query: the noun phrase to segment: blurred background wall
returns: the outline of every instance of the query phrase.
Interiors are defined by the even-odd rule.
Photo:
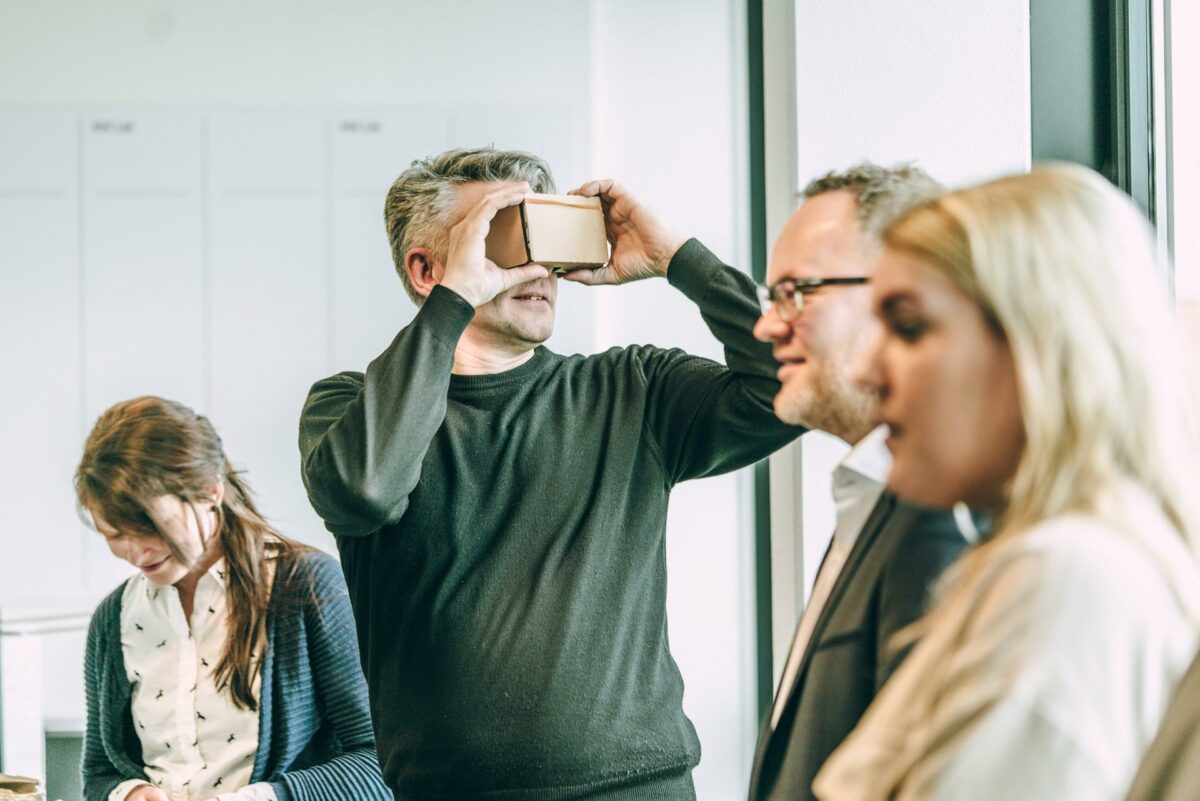
[[[25,705],[0,708],[0,726],[23,716],[50,733],[51,792],[70,799],[82,712],[82,625],[94,604],[129,572],[76,515],[70,479],[85,435],[101,409],[135,394],[163,393],[210,415],[273,521],[288,534],[332,551],[333,543],[303,497],[295,438],[299,409],[311,381],[341,369],[362,369],[414,312],[393,269],[381,219],[385,189],[409,161],[453,147],[487,144],[534,151],[548,158],[563,191],[591,177],[617,177],[672,223],[738,267],[750,268],[747,0],[551,0],[305,3],[154,0],[0,0],[0,444],[0,565],[0,623],[25,650],[0,651],[0,671],[23,682]],[[1029,0],[768,2],[766,35],[784,49],[764,75],[777,147],[767,151],[771,239],[810,177],[867,158],[883,163],[915,159],[948,184],[987,177],[1029,164]],[[705,755],[695,775],[700,801],[731,801],[745,794],[758,720],[755,619],[753,496],[749,472],[681,485],[674,494],[668,533],[670,635]],[[772,460],[772,529],[786,533],[787,549],[773,548],[773,657],[779,666],[833,521],[827,475],[843,446],[816,435]],[[635,341],[721,357],[694,308],[663,282],[608,289],[562,286],[554,350],[587,352]],[[40,742],[0,742],[5,771],[33,771],[44,754]]]
[[[0,3],[0,370],[0,478],[12,502],[0,506],[0,616],[22,631],[91,607],[129,573],[76,515],[70,478],[84,437],[100,411],[115,401],[147,392],[180,399],[210,416],[280,530],[329,550],[334,544],[308,506],[300,481],[295,426],[308,385],[335,370],[364,368],[414,312],[393,269],[382,221],[383,198],[390,181],[413,160],[455,146],[492,145],[536,151],[548,159],[563,191],[595,176],[615,176],[679,228],[699,236],[724,259],[744,266],[744,4],[730,0],[655,3],[550,1],[402,3],[357,0],[340,4],[51,1]],[[751,551],[739,475],[681,486],[672,508],[669,539],[671,638],[687,684],[686,706],[700,733],[706,756],[696,776],[703,798],[733,798],[742,792],[756,729]],[[665,284],[596,291],[567,284],[562,291],[553,350],[586,352],[616,344],[647,342],[721,356],[693,308]],[[40,659],[20,661],[52,734],[51,759],[82,728],[81,630],[41,634]],[[13,742],[5,750],[4,769],[35,771],[39,745]]]

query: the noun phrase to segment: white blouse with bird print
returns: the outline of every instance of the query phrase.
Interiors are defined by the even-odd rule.
[[[121,642],[126,672],[132,687],[131,713],[141,744],[146,777],[172,801],[276,801],[274,790],[267,782],[249,785],[258,743],[259,712],[236,707],[229,693],[216,685],[215,671],[225,650],[228,620],[226,566],[223,558],[202,575],[197,583],[190,623],[185,617],[178,591],[174,586],[159,587],[141,574],[131,578],[123,591],[121,610]],[[148,782],[133,778],[116,786],[108,801],[123,801],[134,789]],[[256,671],[251,691],[257,703],[260,697],[261,673]]]

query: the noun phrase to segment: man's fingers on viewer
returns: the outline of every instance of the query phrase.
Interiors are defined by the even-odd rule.
[[[502,271],[505,287],[510,288],[517,285],[549,276],[549,270],[544,266],[537,264],[532,264],[513,268]]]
[[[562,277],[565,280],[587,285],[593,284],[595,270],[586,268],[571,271],[563,274]]]
[[[576,189],[571,191],[569,194],[575,194],[587,197],[600,196],[603,200],[624,194],[624,191],[620,184],[611,179],[597,179],[585,183]]]

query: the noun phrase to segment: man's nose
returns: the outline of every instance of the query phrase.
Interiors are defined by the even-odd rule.
[[[782,321],[772,308],[763,313],[757,321],[753,329],[754,336],[759,340],[765,342],[777,342],[787,339],[791,332],[791,325]]]

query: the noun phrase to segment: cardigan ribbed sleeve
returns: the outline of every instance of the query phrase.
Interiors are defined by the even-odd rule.
[[[86,725],[81,766],[85,801],[106,801],[111,791],[121,782],[130,779],[146,780],[140,760],[140,744],[134,754],[125,734],[125,718],[129,717],[129,684],[122,671],[123,665],[119,628],[121,596],[124,586],[123,582],[115,591],[102,601],[94,613],[88,631],[84,662],[86,709]]]
[[[316,719],[329,725],[343,753],[307,768],[286,771],[277,777],[266,777],[274,785],[279,801],[340,801],[344,799],[391,801],[392,796],[383,783],[376,754],[365,685],[346,584],[338,563],[327,555],[316,553],[306,556],[306,570],[311,576],[312,594],[318,603],[304,604],[304,650],[298,638],[276,638],[274,664],[297,664],[306,649],[308,669],[309,686],[290,685],[284,680],[275,685],[287,705],[286,719],[307,727]]]
[[[326,554],[314,551],[300,556],[297,586],[280,587],[278,569],[268,616],[268,654],[263,663],[259,717],[259,743],[251,782],[270,782],[279,801],[391,801],[392,796],[383,783],[375,751],[366,691],[346,586],[338,563]],[[107,801],[109,792],[122,781],[133,778],[145,779],[139,739],[134,731],[130,707],[131,689],[126,673],[120,638],[122,585],[98,606],[90,625],[84,663],[87,719],[82,766],[85,801]]]

